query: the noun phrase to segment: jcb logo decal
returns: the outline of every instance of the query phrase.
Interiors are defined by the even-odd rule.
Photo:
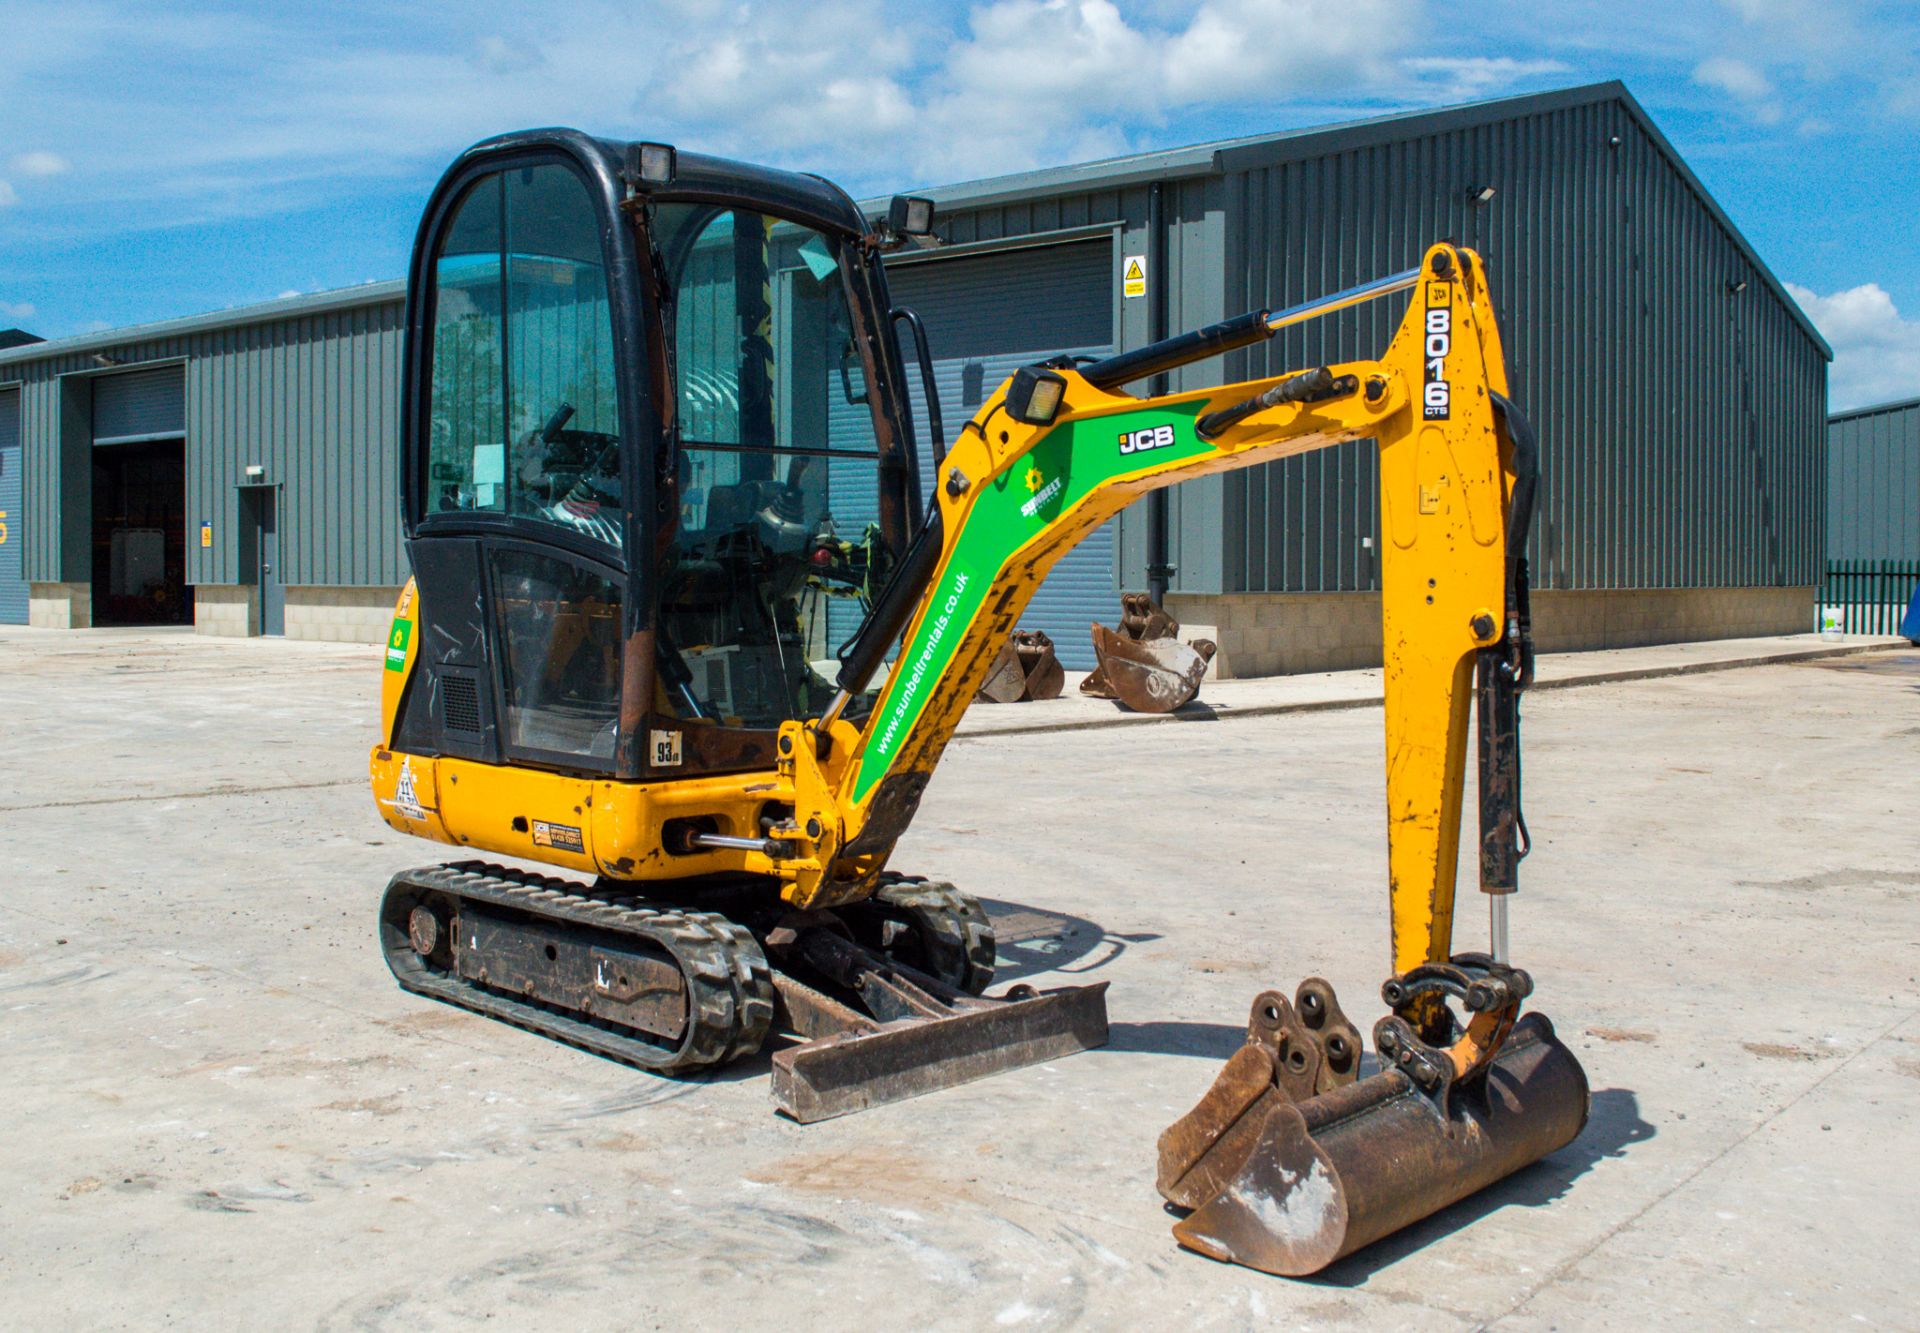
[[[1451,351],[1452,332],[1451,313],[1451,284],[1430,282],[1427,286],[1427,307],[1425,321],[1423,415],[1426,420],[1449,420],[1451,393],[1446,364]]]
[[[1172,425],[1165,424],[1121,433],[1118,438],[1118,451],[1122,456],[1173,446],[1175,442],[1175,433]]]

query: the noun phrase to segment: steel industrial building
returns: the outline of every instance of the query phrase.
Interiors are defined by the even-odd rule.
[[[1410,266],[1433,239],[1454,238],[1488,257],[1515,391],[1543,437],[1545,494],[1531,540],[1538,638],[1549,649],[1804,630],[1820,573],[1826,505],[1826,344],[1624,87],[1609,84],[1181,149],[939,188],[941,246],[889,260],[894,298],[926,317],[950,430],[1011,369],[1045,354],[1118,350],[1257,307],[1279,307]],[[405,562],[398,543],[396,433],[402,290],[397,281],[0,353],[0,478],[25,476],[25,499],[8,539],[23,555],[33,623],[59,627],[174,615],[213,633],[380,639]],[[1186,483],[1158,512],[1139,505],[1057,567],[1027,620],[1058,639],[1070,664],[1087,665],[1087,622],[1114,618],[1116,589],[1165,583],[1171,610],[1219,640],[1226,672],[1247,675],[1377,663],[1381,651],[1373,551],[1378,496],[1369,444]],[[1274,345],[1180,371],[1175,387],[1372,354],[1384,345],[1398,311],[1384,302],[1286,332]]]
[[[1831,561],[1920,561],[1920,398],[1860,408],[1834,414],[1829,423],[1829,469],[1826,554]]]

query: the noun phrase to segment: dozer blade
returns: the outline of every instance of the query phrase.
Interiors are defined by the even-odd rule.
[[[1306,1276],[1499,1180],[1573,1141],[1588,1118],[1588,1084],[1583,1070],[1543,1016],[1531,1013],[1517,1022],[1497,1055],[1470,1080],[1444,1079],[1424,1091],[1398,1066],[1294,1103],[1275,1082],[1271,1053],[1252,1042],[1236,1055],[1200,1104],[1161,1137],[1160,1190],[1170,1201],[1193,1210],[1173,1228],[1179,1243],[1202,1254],[1284,1276]]]
[[[1210,656],[1174,638],[1132,640],[1096,624],[1091,629],[1100,674],[1113,697],[1133,711],[1161,714],[1173,711],[1197,696]]]
[[[1041,993],[1026,985],[1012,986],[1001,999],[972,995],[873,951],[830,929],[802,923],[770,935],[782,962],[774,977],[777,1025],[806,1040],[773,1054],[772,1094],[778,1109],[800,1123],[811,1123],[922,1095],[1103,1045],[1109,1039],[1104,983]],[[836,995],[849,997],[868,1012],[862,1013]]]
[[[938,1017],[906,1018],[861,1031],[844,1031],[774,1053],[772,1094],[778,1109],[800,1123],[811,1123],[930,1093],[1104,1045],[1109,1038],[1104,983],[993,1001]]]

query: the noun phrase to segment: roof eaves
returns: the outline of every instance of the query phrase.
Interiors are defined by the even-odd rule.
[[[389,280],[135,326],[40,342],[0,351],[0,365],[17,365],[78,353],[258,323],[288,319],[404,299],[405,281]]]
[[[1896,400],[1843,410],[1829,414],[1829,424],[1871,415],[1915,409],[1920,409],[1920,397]]]

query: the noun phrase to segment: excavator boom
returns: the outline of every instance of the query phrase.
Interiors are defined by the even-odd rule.
[[[959,718],[1042,578],[1067,549],[1139,496],[1177,481],[1369,437],[1379,445],[1391,975],[1382,992],[1392,1012],[1374,1031],[1381,1070],[1359,1082],[1359,1039],[1323,981],[1309,980],[1290,1002],[1277,992],[1256,1000],[1247,1042],[1200,1104],[1162,1137],[1160,1190],[1188,1214],[1175,1235],[1193,1250],[1287,1275],[1309,1273],[1566,1145],[1585,1124],[1589,1097],[1584,1072],[1541,1015],[1518,1016],[1533,983],[1507,960],[1506,907],[1524,850],[1519,802],[1518,701],[1532,667],[1524,548],[1538,463],[1532,431],[1511,402],[1484,267],[1470,250],[1433,247],[1420,268],[1294,311],[1255,314],[1105,363],[1023,369],[976,416],[941,463],[939,505],[902,577],[925,565],[898,662],[864,730],[824,719],[790,726],[797,805],[819,839],[797,844],[776,868],[797,906],[857,901],[907,825]],[[1402,291],[1414,292],[1399,331],[1381,358],[1142,401],[1120,391],[1128,380],[1269,336],[1290,322]],[[1481,887],[1490,899],[1491,953],[1452,954],[1452,934],[1469,727],[1478,697]],[[839,679],[845,700],[896,633],[884,598]]]

